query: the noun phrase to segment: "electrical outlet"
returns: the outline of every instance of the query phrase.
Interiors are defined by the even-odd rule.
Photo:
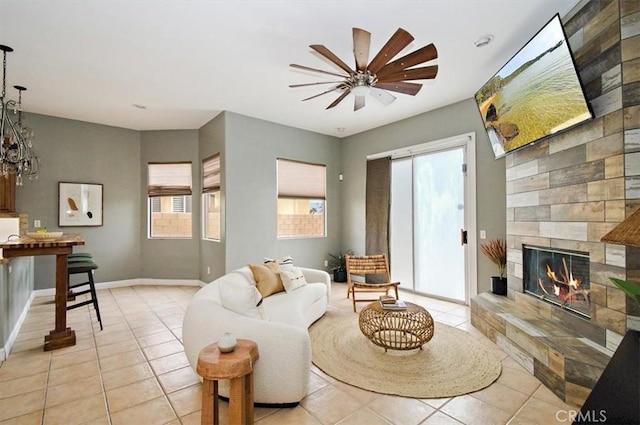
[[[210,268],[208,265],[207,270],[207,274],[210,274]]]
[[[328,260],[325,260],[324,263],[324,267],[328,267]]]
[[[480,230],[480,239],[486,239],[486,231],[484,230]]]
[[[41,226],[41,221],[39,220],[34,220],[34,227],[36,228],[40,228]]]

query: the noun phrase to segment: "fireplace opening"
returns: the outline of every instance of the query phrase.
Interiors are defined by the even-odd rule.
[[[585,318],[590,318],[590,290],[589,269],[590,265],[589,254],[585,252],[564,250],[526,245],[523,248],[523,272],[524,292]]]

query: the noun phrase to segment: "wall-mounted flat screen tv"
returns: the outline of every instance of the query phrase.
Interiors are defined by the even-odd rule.
[[[496,158],[591,119],[593,115],[584,93],[559,15],[556,15],[474,95]]]

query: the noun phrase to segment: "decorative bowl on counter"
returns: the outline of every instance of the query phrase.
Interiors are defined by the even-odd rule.
[[[26,235],[30,238],[35,240],[38,241],[54,241],[62,237],[63,233],[64,232],[28,232]]]

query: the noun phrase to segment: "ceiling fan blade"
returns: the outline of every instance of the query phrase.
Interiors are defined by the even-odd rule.
[[[326,108],[327,110],[332,108],[339,104],[350,92],[350,91],[351,90],[347,89],[333,102]]]
[[[290,67],[310,71],[317,72],[329,75],[337,76],[339,77],[346,78],[349,76],[345,75],[339,74],[332,72],[322,70],[309,67],[301,65],[294,64],[290,64]]]
[[[342,88],[342,86],[338,85],[331,89],[310,97],[301,100],[303,101],[310,100],[318,97],[331,92],[338,90]]]
[[[375,87],[382,89],[400,93],[411,95],[415,95],[419,92],[422,87],[422,84],[412,83],[399,81],[401,82],[376,83]]]
[[[371,62],[367,68],[372,74],[376,74],[383,66],[414,40],[413,36],[400,27],[381,49]]]
[[[353,40],[354,46],[353,51],[356,64],[356,68],[358,71],[365,72],[367,68],[368,59],[370,48],[370,42],[371,34],[363,29],[357,28],[353,28]]]
[[[392,74],[419,64],[427,62],[437,58],[438,56],[437,50],[434,44],[430,44],[418,50],[389,63],[379,70],[377,74],[378,78],[382,78],[383,76]]]
[[[336,84],[344,82],[342,81],[327,81],[325,82],[319,82],[311,83],[297,84],[289,85],[290,88],[294,88],[301,87],[318,85],[327,84]]]
[[[397,98],[384,90],[378,88],[372,87],[369,94],[380,102],[385,106],[387,106],[393,102]]]
[[[350,75],[354,75],[354,72],[350,67],[323,45],[310,45],[311,48],[326,58],[345,71]]]
[[[365,106],[365,96],[355,96],[354,105],[354,111],[357,111]]]
[[[396,82],[405,80],[428,79],[433,79],[437,75],[438,69],[438,65],[431,66],[411,69],[404,70],[378,79],[378,83]]]

